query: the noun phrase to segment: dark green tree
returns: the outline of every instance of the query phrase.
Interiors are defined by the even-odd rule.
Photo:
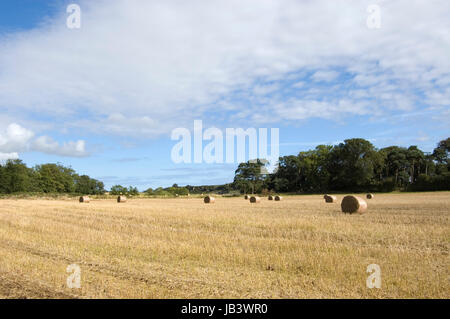
[[[73,169],[63,166],[59,164],[45,164],[34,167],[37,174],[39,188],[42,192],[47,193],[71,193],[75,191],[74,175],[75,173]]]
[[[410,173],[410,183],[414,183],[421,172],[421,168],[424,168],[425,156],[425,154],[415,146],[410,146],[407,151],[407,152],[406,156],[409,162]]]
[[[93,195],[104,194],[105,192],[104,186],[103,182],[101,182],[95,179],[93,179],[86,175],[78,176],[80,175],[74,175],[75,188],[75,192],[81,194],[86,194]]]
[[[441,164],[447,164],[447,163],[449,159],[448,154],[450,151],[450,137],[446,139],[439,142],[437,146],[433,151],[433,155],[436,161]]]
[[[130,186],[129,187],[127,191],[127,195],[135,196],[139,194],[139,192],[137,188],[138,187],[134,187]]]
[[[254,193],[262,188],[266,176],[263,169],[266,163],[262,160],[258,159],[239,164],[239,165],[235,173],[234,184],[239,188],[245,193],[250,192]]]
[[[333,148],[330,154],[328,166],[328,170],[331,176],[331,180],[330,185],[331,189],[360,191],[370,188],[370,185],[375,184],[375,169],[381,159],[373,145],[369,141],[359,138],[348,139]]]
[[[34,174],[21,160],[18,159],[14,160],[10,160],[6,161],[5,165],[0,165],[0,192],[8,194],[12,193],[32,191],[34,186],[33,182],[33,178]]]
[[[408,171],[409,165],[408,156],[408,151],[406,148],[395,146],[391,146],[381,150],[385,155],[385,177],[393,177],[395,186],[401,186],[405,184],[409,179]]]
[[[128,188],[121,185],[115,185],[111,187],[110,192],[111,195],[124,195],[128,194]]]

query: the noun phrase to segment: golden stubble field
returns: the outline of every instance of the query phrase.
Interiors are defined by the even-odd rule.
[[[265,197],[260,204],[251,204],[242,198],[216,198],[216,203],[207,205],[199,198],[155,199],[135,199],[121,205],[112,200],[94,200],[87,204],[66,200],[0,200],[0,298],[358,298],[449,298],[450,192],[408,194],[376,194],[374,199],[368,200],[369,208],[366,215],[346,215],[340,212],[340,203],[325,204],[321,195],[287,196],[280,202],[268,201]],[[377,264],[381,267],[382,288],[366,288],[367,268],[368,264]],[[68,288],[66,267],[71,264],[78,264],[81,270],[81,289]]]

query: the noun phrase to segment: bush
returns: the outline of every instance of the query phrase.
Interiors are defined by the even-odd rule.
[[[113,195],[127,195],[128,193],[128,189],[126,187],[119,185],[115,185],[111,187],[110,194]]]
[[[445,173],[442,175],[428,176],[424,174],[419,175],[415,183],[408,186],[407,191],[431,191],[446,190],[450,190],[450,173]]]
[[[396,187],[394,178],[390,177],[389,178],[385,178],[380,184],[379,182],[378,188],[377,186],[379,192],[390,192],[394,191]]]

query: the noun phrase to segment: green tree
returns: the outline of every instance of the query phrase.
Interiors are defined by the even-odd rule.
[[[174,186],[165,189],[165,191],[169,192],[170,194],[174,196],[177,195],[185,195],[189,194],[189,190],[185,187],[180,187],[176,184],[172,185]]]
[[[75,187],[75,192],[81,194],[86,194],[93,195],[104,194],[105,192],[104,186],[103,182],[101,182],[95,179],[93,179],[86,175],[78,176],[80,175],[74,175]]]
[[[409,167],[408,155],[408,151],[405,147],[391,146],[381,150],[385,155],[385,177],[394,177],[394,182],[396,186],[401,186],[409,180],[409,176],[407,172]]]
[[[415,146],[410,146],[407,151],[406,156],[409,162],[410,172],[410,183],[414,183],[421,172],[421,168],[425,167],[424,166],[425,158],[425,154]]]
[[[163,189],[162,187],[158,187],[158,188],[154,190],[153,194],[159,196],[169,196],[171,195],[168,191]]]
[[[125,187],[121,185],[115,185],[111,187],[110,192],[111,195],[126,195],[128,193],[128,189]]]
[[[63,166],[59,164],[45,164],[34,167],[37,174],[38,182],[39,187],[42,192],[47,193],[71,193],[75,191],[74,175],[75,173],[73,169]]]
[[[298,156],[291,155],[289,156],[284,156],[279,158],[278,164],[278,168],[276,172],[272,177],[273,181],[273,188],[278,192],[292,192],[300,190],[301,186],[301,162]]]
[[[252,194],[254,193],[262,187],[266,174],[262,174],[263,170],[262,170],[265,165],[263,160],[258,159],[253,161],[249,161],[245,163],[240,163],[235,173],[234,184],[246,193],[249,190],[251,190]]]
[[[331,176],[331,185],[332,189],[350,190],[359,191],[364,190],[375,184],[375,169],[378,163],[381,159],[373,145],[369,141],[359,138],[348,139],[333,148],[330,154],[330,159],[328,169]]]
[[[331,152],[333,148],[331,146],[319,145],[313,150],[305,152],[301,152],[298,156],[300,165],[300,190],[307,192],[313,192],[324,191],[329,188],[330,178],[331,177],[327,168],[327,164],[329,160]]]
[[[450,160],[448,155],[450,151],[450,138],[447,138],[447,139],[440,141],[435,149],[434,149],[433,153],[433,157],[437,163],[435,170],[436,174],[440,175],[445,174],[450,171]]]
[[[439,142],[437,146],[433,151],[433,155],[436,161],[441,164],[447,164],[447,163],[449,159],[448,154],[450,151],[450,137],[446,139]]]
[[[135,196],[139,194],[139,192],[137,188],[138,187],[134,187],[130,186],[129,187],[127,191],[127,194],[133,196]]]
[[[14,160],[10,160],[6,161],[5,165],[0,165],[0,192],[8,194],[13,193],[30,191],[33,185],[33,173],[21,160],[18,159]]]

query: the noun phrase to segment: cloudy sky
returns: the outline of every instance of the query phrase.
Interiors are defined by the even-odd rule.
[[[126,0],[68,1],[9,0],[0,2],[0,159],[21,158],[30,166],[46,162],[57,162],[71,166],[79,172],[103,180],[108,187],[115,184],[133,185],[142,190],[148,187],[192,184],[212,184],[232,181],[236,164],[175,164],[171,159],[171,149],[177,143],[170,138],[172,129],[182,127],[193,130],[193,120],[202,120],[204,128],[280,128],[280,155],[294,154],[322,143],[334,144],[352,137],[366,138],[378,147],[393,145],[417,145],[425,151],[431,151],[439,140],[450,136],[450,2],[446,0],[352,0],[189,0]],[[67,5],[75,2],[81,9],[81,29],[67,28]],[[369,27],[367,21],[372,12],[368,8],[375,5],[380,9],[380,28]]]

